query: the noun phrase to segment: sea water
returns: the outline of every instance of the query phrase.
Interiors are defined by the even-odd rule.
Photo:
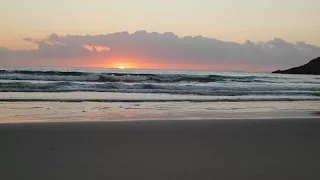
[[[201,114],[211,117],[220,113],[219,117],[225,117],[226,113],[236,114],[243,111],[256,112],[257,109],[270,112],[275,110],[308,111],[316,112],[320,110],[320,77],[311,75],[298,75],[276,74],[265,72],[239,72],[168,70],[128,69],[102,69],[82,68],[21,67],[17,68],[1,68],[0,73],[0,96],[1,106],[3,111],[21,106],[31,110],[23,114],[33,116],[40,111],[40,119],[47,113],[52,113],[52,106],[68,107],[71,113],[73,108],[77,112],[87,113],[94,109],[94,114],[100,113],[104,114],[102,119],[115,112],[114,120],[117,116],[130,112],[131,116],[147,114],[149,118],[157,113],[172,117],[182,117],[190,113],[197,117]],[[20,118],[21,108],[19,112],[6,112],[12,117]],[[72,103],[85,103],[92,109],[81,107]],[[46,104],[47,110],[36,108],[40,104]],[[123,119],[130,119],[130,116],[123,116]],[[67,114],[62,118],[72,117]],[[55,115],[60,115],[58,110]]]

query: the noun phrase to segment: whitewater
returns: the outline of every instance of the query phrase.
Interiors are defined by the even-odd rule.
[[[128,101],[132,100],[143,101],[144,98],[139,95],[141,93],[149,95],[146,101],[165,101],[169,100],[176,101],[188,100],[197,101],[268,101],[320,100],[320,80],[319,76],[305,75],[288,75],[265,73],[239,72],[199,71],[152,70],[138,69],[127,69],[123,70],[115,69],[64,68],[25,68],[21,67],[19,68],[2,68],[0,71],[0,92],[33,92],[33,94],[47,92],[55,93],[92,92],[93,97],[96,92],[113,93],[129,93],[142,98],[135,98],[132,96],[126,99],[118,98],[119,101],[124,100]],[[114,98],[100,99],[94,96],[95,101],[117,101],[116,95]],[[90,99],[90,93],[84,97],[73,98],[73,100]],[[57,100],[57,98],[46,97],[44,100]],[[1,100],[7,100],[3,96]],[[28,98],[32,101],[32,96]]]

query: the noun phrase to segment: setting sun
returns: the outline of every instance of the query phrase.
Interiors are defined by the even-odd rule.
[[[117,67],[120,69],[124,69],[126,67],[122,66]]]

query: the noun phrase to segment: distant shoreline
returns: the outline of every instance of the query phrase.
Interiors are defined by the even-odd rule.
[[[278,70],[273,72],[273,73],[282,74],[298,74],[315,75],[320,75],[320,57],[317,58],[304,65],[285,70]]]

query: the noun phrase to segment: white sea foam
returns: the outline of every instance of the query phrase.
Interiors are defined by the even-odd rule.
[[[190,71],[178,72],[174,71],[170,72],[153,71],[149,70],[142,73],[138,71],[127,71],[115,72],[114,70],[105,72],[67,71],[52,71],[15,70],[12,69],[8,70],[0,70],[0,92],[105,92],[136,93],[142,93],[157,94],[161,93],[172,94],[183,94],[188,96],[184,101],[191,100],[189,98],[195,95],[218,97],[219,101],[262,101],[303,100],[318,100],[320,96],[320,79],[316,76],[277,75],[262,73],[242,73],[198,72]],[[217,98],[211,100],[216,102]],[[153,100],[155,95],[151,95]],[[220,97],[228,97],[223,99]],[[79,101],[83,100],[79,97]]]

